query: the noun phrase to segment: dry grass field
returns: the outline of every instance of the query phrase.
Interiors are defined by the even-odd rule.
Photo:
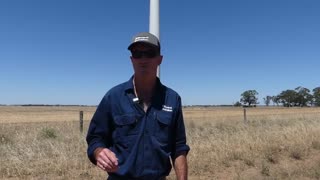
[[[184,114],[188,139],[191,150],[188,155],[189,167],[189,179],[303,179],[320,179],[320,108],[247,108],[247,124],[243,121],[243,108],[184,108]],[[0,106],[0,179],[105,179],[107,174],[90,164],[86,156],[85,131],[96,107],[22,107]],[[84,134],[79,132],[79,110],[84,111]],[[175,179],[173,172],[168,179]]]

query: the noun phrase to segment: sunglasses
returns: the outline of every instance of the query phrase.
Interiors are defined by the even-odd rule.
[[[140,51],[134,50],[136,51],[131,51],[133,59],[134,58],[140,58],[144,57],[149,58],[153,58],[159,55],[159,52],[155,50]]]

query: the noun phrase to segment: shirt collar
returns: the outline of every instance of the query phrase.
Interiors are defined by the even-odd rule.
[[[124,89],[126,92],[131,91],[133,92],[134,87],[133,84],[133,77],[135,76],[131,76],[131,77],[126,83],[125,81],[124,88]]]
[[[125,83],[124,89],[126,93],[134,93],[133,78],[135,77],[132,75],[130,79]],[[156,88],[156,92],[155,92],[156,94],[160,92],[162,92],[160,91],[164,88],[163,87],[162,83],[161,83],[159,78],[157,76]]]

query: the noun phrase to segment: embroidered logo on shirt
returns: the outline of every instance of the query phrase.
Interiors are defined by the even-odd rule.
[[[163,111],[172,112],[172,107],[170,107],[165,105],[164,104],[162,109]]]

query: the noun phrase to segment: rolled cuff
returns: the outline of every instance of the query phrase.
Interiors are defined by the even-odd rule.
[[[174,154],[172,154],[172,158],[173,160],[180,155],[184,153],[186,153],[186,156],[190,150],[190,147],[188,145],[184,144],[184,145],[177,146]]]

